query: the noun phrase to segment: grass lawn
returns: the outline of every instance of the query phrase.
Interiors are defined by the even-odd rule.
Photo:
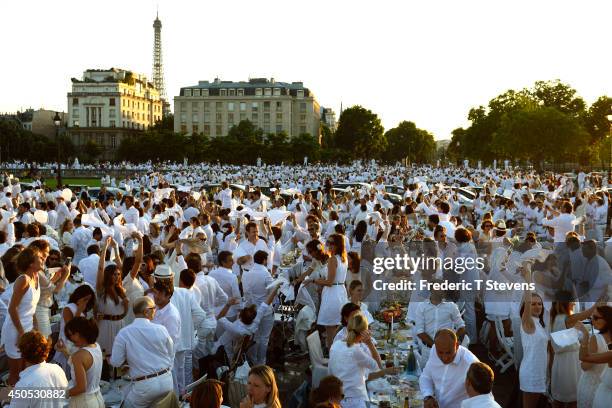
[[[62,178],[62,182],[65,186],[66,184],[71,185],[86,185],[89,187],[100,187],[101,183],[100,178]],[[45,181],[46,185],[54,188],[56,185],[56,178],[46,178]],[[30,178],[24,178],[19,180],[22,182],[28,183],[32,181]]]

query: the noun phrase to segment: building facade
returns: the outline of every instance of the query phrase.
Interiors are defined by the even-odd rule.
[[[195,133],[202,133],[211,137],[226,136],[231,128],[243,120],[249,120],[257,127],[263,130],[264,134],[286,132],[291,138],[306,133],[319,139],[320,133],[320,106],[312,92],[300,82],[285,83],[265,78],[251,79],[247,82],[222,81],[217,78],[213,82],[201,81],[195,86],[181,88],[180,95],[174,98],[174,132]]]
[[[321,108],[321,121],[334,133],[337,127],[336,115],[332,108]]]
[[[55,118],[56,111],[42,109],[35,110],[31,108],[21,112],[0,114],[0,119],[11,120],[17,123],[21,127],[26,130],[28,130],[35,134],[43,135],[52,140],[55,139],[57,130],[53,119]],[[62,128],[66,126],[67,116],[66,112],[57,112],[61,119],[61,126]]]
[[[81,147],[92,141],[101,148],[103,159],[112,159],[116,149],[125,137],[135,136],[152,126],[162,118],[162,102],[159,93],[152,83],[147,80],[146,76],[121,69],[112,68],[108,70],[89,70],[85,71],[81,80],[72,78],[72,90],[67,95],[68,117],[68,132],[73,142],[77,147]]]

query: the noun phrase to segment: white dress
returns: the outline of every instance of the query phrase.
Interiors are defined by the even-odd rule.
[[[36,276],[36,286],[34,287],[30,284],[19,305],[17,311],[24,333],[33,330],[33,317],[36,310],[36,306],[40,297],[40,290],[38,277],[38,273]],[[2,345],[4,345],[6,354],[9,358],[16,359],[22,358],[17,345],[18,340],[18,333],[13,323],[12,319],[9,314],[5,320],[2,329]]]
[[[110,355],[111,353],[114,340],[117,334],[124,326],[124,320],[105,320],[103,319],[98,321],[99,331],[98,343],[106,355]],[[124,311],[123,303],[119,297],[119,303],[115,303],[111,297],[97,296],[97,313],[114,316],[122,315]]]
[[[70,398],[69,407],[72,408],[104,408],[105,406],[103,398],[100,389],[100,381],[103,363],[102,351],[97,343],[94,347],[83,347],[82,350],[88,351],[92,357],[92,365],[86,372],[87,386],[85,392]],[[70,370],[73,380],[75,377],[74,368],[72,364],[72,359],[69,359]]]
[[[548,355],[547,351],[548,339],[548,335],[538,319],[534,319],[535,329],[534,333],[529,334],[524,331],[522,324],[520,330],[523,349],[523,357],[519,371],[520,391],[535,393],[545,393],[547,388],[547,373]]]
[[[593,401],[596,390],[600,383],[602,374],[606,368],[605,364],[594,364],[589,370],[583,371],[578,384],[577,395],[577,408],[591,408],[593,404]],[[607,351],[607,346],[605,340],[601,334],[594,334],[597,342],[597,351],[594,353],[599,353]]]
[[[601,382],[597,388],[593,401],[592,408],[608,408],[611,406],[612,398],[612,369],[608,365],[604,371],[601,378]]]
[[[348,301],[347,293],[345,285],[347,270],[347,262],[342,262],[340,256],[336,255],[337,262],[337,266],[334,283],[330,286],[325,286],[322,291],[321,301],[317,323],[317,324],[325,326],[333,326],[340,325],[341,321],[341,309]]]
[[[554,400],[569,403],[577,400],[577,385],[580,378],[580,362],[578,357],[579,351],[579,346],[578,342],[570,346],[559,348],[553,344],[554,356],[551,377],[551,393]],[[565,321],[568,315],[562,314],[556,316],[552,328],[552,332],[554,332],[566,329]]]

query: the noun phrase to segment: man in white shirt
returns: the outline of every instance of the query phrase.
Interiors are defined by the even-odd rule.
[[[113,367],[120,367],[127,361],[131,381],[125,399],[129,406],[137,408],[147,408],[152,406],[169,392],[173,390],[173,383],[171,371],[173,364],[174,344],[167,330],[164,326],[151,322],[156,312],[155,303],[148,297],[140,297],[134,302],[133,310],[135,317],[134,322],[119,331],[114,341],[110,363]]]
[[[232,268],[234,263],[232,253],[228,251],[220,251],[217,258],[219,267],[209,272],[208,276],[214,278],[225,293],[230,298],[241,298],[241,293],[239,287],[237,276],[233,273]],[[227,319],[233,322],[238,312],[238,305],[233,305],[226,314]],[[215,314],[219,313],[224,306],[218,306],[215,310]]]
[[[547,218],[542,220],[542,225],[546,227],[552,227],[554,230],[554,243],[561,243],[565,242],[565,239],[568,232],[574,231],[576,223],[576,218],[574,214],[572,214],[573,210],[573,205],[569,202],[564,202],[562,205],[562,213],[557,215],[553,218],[552,214]],[[547,211],[552,212],[552,211],[549,207]]]
[[[218,198],[221,202],[222,204],[222,208],[225,208],[232,209],[232,191],[229,187],[229,183],[227,181],[223,181],[221,186],[222,190],[218,193]]]
[[[438,331],[442,329],[450,329],[455,331],[460,344],[463,342],[466,330],[464,321],[456,304],[452,302],[447,302],[443,300],[444,292],[437,290],[432,290],[429,300],[421,303],[417,306],[415,321],[415,332],[417,336],[422,344],[421,351],[421,364],[423,367],[429,358],[430,352],[434,344],[434,339]]]
[[[176,306],[169,301],[173,296],[174,292],[174,288],[172,280],[166,279],[157,279],[154,284],[153,289],[153,297],[156,307],[156,312],[152,322],[164,326],[168,332],[174,344],[174,351],[173,360],[176,361],[176,351],[181,339],[181,328],[182,324],[181,317]],[[173,370],[172,368],[174,391],[179,395],[177,364],[173,364]],[[184,362],[184,353],[183,360]]]
[[[57,212],[57,217],[56,224],[58,228],[62,226],[63,222],[67,219],[73,219],[69,209],[62,196],[58,195],[56,198],[57,204],[56,210]]]
[[[419,379],[420,390],[424,398],[424,408],[457,408],[463,400],[469,398],[464,385],[464,380],[471,364],[480,360],[466,348],[460,345],[456,335],[451,329],[442,329],[436,335],[430,357]]]
[[[476,362],[471,364],[471,365],[466,376],[465,385],[466,391],[469,397],[461,402],[461,408],[502,408],[494,399],[492,392],[494,377],[494,372],[487,364],[480,362]]]
[[[126,210],[124,214],[125,224],[132,224],[137,227],[138,221],[140,214],[138,210],[134,206],[134,198],[131,196],[125,196],[125,204]]]
[[[94,290],[96,289],[96,282],[99,263],[100,254],[100,248],[97,244],[92,244],[87,247],[87,257],[83,259],[78,263],[78,267],[83,276],[85,282],[91,285]]]
[[[195,334],[194,327],[197,331],[197,335],[198,339],[206,339],[211,342],[214,341],[214,335],[217,323],[215,317],[207,315],[199,305],[200,300],[196,298],[196,293],[190,289],[194,285],[196,276],[192,270],[188,269],[184,269],[180,274],[179,287],[175,287],[171,300],[172,304],[176,307],[180,315],[181,323],[181,331],[179,340],[175,347],[175,357],[173,373],[176,375],[179,393],[184,393],[185,385],[192,383],[192,349],[195,343]]]
[[[259,230],[258,225],[254,222],[249,222],[245,227],[247,238],[241,242],[235,252],[235,255],[237,259],[237,264],[241,266],[243,271],[249,271],[253,266],[253,257],[256,251],[263,251],[269,254],[269,249],[265,241],[259,238]]]
[[[194,287],[197,288],[200,294],[200,307],[209,315],[214,315],[216,308],[227,303],[228,297],[219,284],[217,280],[205,274],[202,270],[202,264],[200,256],[197,254],[188,254],[185,260],[188,268],[197,271]]]
[[[85,227],[81,225],[81,217],[76,217],[73,222],[74,222],[75,229],[73,234],[71,240],[70,246],[74,249],[75,254],[74,259],[74,264],[79,264],[81,260],[87,256],[87,246],[91,240],[93,236],[92,231]]]
[[[268,259],[268,253],[260,250],[254,254],[254,265],[252,269],[244,273],[242,279],[243,288],[247,304],[254,304],[258,305],[265,301],[269,292],[267,287],[275,282],[266,266]],[[252,358],[255,365],[266,364],[266,355],[269,337],[273,327],[274,321],[274,313],[273,309],[269,309],[261,321],[258,329],[254,337],[255,346],[251,348]]]

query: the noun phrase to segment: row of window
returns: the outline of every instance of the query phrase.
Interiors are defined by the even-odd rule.
[[[133,122],[132,122],[128,121],[122,121],[122,127],[125,128],[144,130],[149,127],[146,125]],[[116,120],[109,120],[109,127],[111,128],[115,128],[117,127]],[[77,118],[72,121],[72,126],[75,127],[80,127],[80,122]],[[91,127],[98,127],[96,123],[97,122],[93,122]]]
[[[126,107],[134,109],[141,110],[149,109],[149,103],[137,101],[122,99],[122,107]],[[116,106],[116,98],[109,98],[109,106]],[[154,112],[160,112],[162,108],[158,105],[154,103],[153,108]],[[79,98],[73,98],[72,103],[73,106],[79,106]]]
[[[255,88],[255,96],[281,96],[281,88]],[[245,92],[243,88],[239,88],[237,89],[219,89],[219,96],[244,96]],[[208,89],[184,89],[184,96],[194,96],[198,97],[201,96],[208,97],[210,94]],[[297,90],[297,97],[300,98],[304,97],[304,90]]]
[[[224,109],[224,104],[228,111],[235,111],[237,107],[241,111],[246,111],[249,103],[247,102],[215,102],[215,110],[220,111]],[[200,102],[193,102],[189,103],[182,101],[180,104],[180,111],[183,112],[187,110],[188,105],[190,105],[192,111],[200,111]],[[275,106],[275,110],[278,111],[283,109],[283,103],[280,101],[276,101],[274,105],[269,101],[264,101],[262,105],[264,111],[270,111],[271,106]],[[256,112],[260,106],[260,102],[250,102],[251,111]],[[204,112],[210,111],[211,104],[207,101],[202,104]],[[303,101],[300,105],[300,112],[307,112],[307,104]]]
[[[260,117],[258,112],[252,112],[249,118],[245,112],[241,112],[238,117],[232,112],[227,112],[226,117],[228,123],[234,123],[237,117],[240,121],[248,119],[256,124],[259,121]],[[192,123],[200,122],[201,115],[197,113],[192,113],[191,120]],[[203,112],[203,122],[211,122],[211,117],[210,112]],[[215,116],[216,123],[223,122],[223,113],[217,112]],[[283,112],[277,112],[275,116],[276,122],[283,122]],[[263,122],[271,122],[271,117],[270,113],[263,113]],[[187,122],[187,115],[184,111],[180,113],[181,122]],[[299,121],[302,122],[306,122],[307,114],[300,114]]]
[[[224,136],[223,129],[223,125],[218,124],[214,126],[215,133],[211,135],[211,129],[213,129],[211,125],[206,123],[201,127],[197,124],[193,124],[191,127],[191,133],[198,133],[202,132],[205,136]],[[182,123],[180,127],[180,131],[184,133],[188,133],[188,127],[186,123]],[[275,132],[279,133],[283,131],[283,127],[281,124],[277,124],[275,128]],[[271,129],[269,124],[265,124],[262,129],[266,133],[270,133]],[[306,126],[303,125],[299,127],[300,134],[307,133]],[[231,126],[228,126],[229,129]]]

